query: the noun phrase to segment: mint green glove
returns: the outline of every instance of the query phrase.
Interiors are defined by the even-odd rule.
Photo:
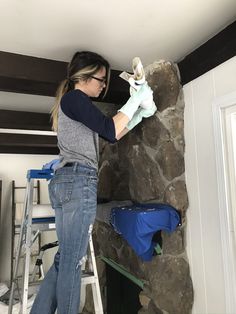
[[[139,108],[138,109],[131,120],[127,125],[126,128],[129,130],[133,129],[137,124],[141,122],[143,118],[147,118],[151,116],[156,112],[157,108],[155,105],[154,101],[152,104],[152,107],[148,109],[145,109],[141,107]]]
[[[150,87],[146,84],[143,84],[142,86],[137,92],[133,93],[126,103],[122,108],[117,111],[119,111],[123,113],[127,116],[128,116],[129,120],[131,120],[134,114],[137,110],[142,101],[143,101],[147,99],[152,96],[153,92]]]

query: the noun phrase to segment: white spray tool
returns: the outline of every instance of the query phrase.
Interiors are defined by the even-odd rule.
[[[139,57],[135,57],[132,62],[133,75],[126,72],[122,72],[119,76],[123,79],[130,83],[130,93],[131,95],[136,91],[143,85],[141,84],[145,84],[146,82],[145,74],[142,63]],[[140,106],[145,109],[148,109],[152,107],[153,103],[153,98],[151,95],[151,97],[141,103]]]

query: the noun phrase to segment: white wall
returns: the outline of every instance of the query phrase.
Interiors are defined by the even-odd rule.
[[[187,214],[188,223],[187,228],[187,249],[193,282],[195,297],[193,312],[195,314],[226,314],[226,303],[224,282],[222,248],[220,228],[219,204],[217,186],[216,160],[215,143],[213,125],[212,103],[217,98],[236,91],[236,56],[226,62],[184,86],[185,106],[185,129],[186,151],[185,155],[186,177],[187,187],[189,199],[189,208]]]
[[[27,170],[32,169],[41,169],[44,164],[55,158],[55,156],[43,155],[0,154],[0,178],[3,183],[2,208],[1,217],[0,240],[0,282],[4,282],[10,280],[10,265],[11,243],[11,184],[12,180],[15,180],[16,186],[26,186],[26,178]],[[46,180],[40,180],[41,188],[41,204],[49,204],[47,185]],[[55,231],[45,233],[42,239],[43,243],[56,240]],[[44,265],[48,268],[50,263],[51,263],[53,252],[45,254]]]

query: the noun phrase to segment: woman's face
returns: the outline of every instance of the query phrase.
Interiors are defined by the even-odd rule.
[[[106,69],[107,68],[103,67],[92,76],[86,83],[86,94],[90,97],[98,97],[102,91],[106,86]]]

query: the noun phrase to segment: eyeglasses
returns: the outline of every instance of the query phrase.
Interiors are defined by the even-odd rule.
[[[104,83],[105,85],[107,80],[103,78],[98,78],[94,76],[91,76],[92,78],[98,81],[103,85]]]

